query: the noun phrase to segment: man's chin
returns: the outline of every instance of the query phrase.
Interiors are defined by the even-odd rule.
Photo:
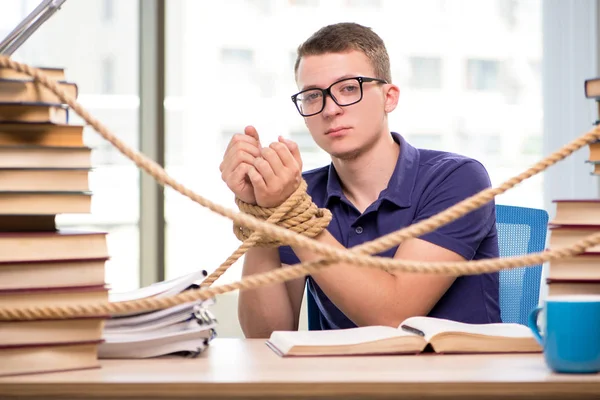
[[[354,148],[356,149],[337,150],[333,150],[329,152],[330,156],[337,159],[344,161],[352,161],[356,159],[361,155],[363,151],[359,148]]]

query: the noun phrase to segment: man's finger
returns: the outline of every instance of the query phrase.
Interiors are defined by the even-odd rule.
[[[288,168],[297,168],[299,165],[286,144],[278,142],[273,142],[269,147],[275,151],[278,155],[283,165]]]
[[[244,132],[246,135],[251,137],[255,139],[258,144],[259,147],[262,147],[260,143],[260,139],[257,130],[252,126],[246,126],[244,130]]]
[[[247,143],[254,146],[258,148],[260,146],[259,145],[258,141],[254,138],[250,136],[243,134],[237,133],[239,134],[234,134],[230,140],[225,151],[225,154],[230,151],[232,147],[239,145],[241,143]]]
[[[292,155],[300,167],[302,167],[302,161],[298,145],[294,142],[291,140],[284,138],[280,136],[279,141],[286,144]]]
[[[264,180],[266,186],[272,186],[276,184],[277,178],[275,174],[268,161],[263,158],[255,158],[253,166],[260,174]]]
[[[241,151],[233,154],[229,157],[225,158],[222,164],[222,171],[224,175],[228,175],[234,170],[242,163],[246,163],[252,165],[256,157],[249,153],[245,151]]]
[[[284,173],[284,165],[277,152],[270,146],[262,149],[261,152],[262,157],[268,162],[271,168],[275,175],[280,176]]]
[[[247,174],[254,188],[262,191],[266,191],[266,183],[261,175],[252,165],[249,169]]]
[[[244,162],[245,163],[241,163],[238,167],[233,170],[230,176],[230,181],[236,183],[242,182],[245,179],[248,172],[251,167],[252,169],[252,165]]]
[[[255,157],[259,157],[261,155],[261,151],[260,150],[251,138],[247,138],[253,141],[251,142],[246,142],[240,141],[233,146],[230,150],[233,154],[237,154],[243,152],[247,153]]]

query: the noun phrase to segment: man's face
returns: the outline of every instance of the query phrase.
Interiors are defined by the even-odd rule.
[[[391,111],[387,91],[380,82],[364,82],[363,87],[363,96],[361,101],[355,104],[342,107],[336,104],[328,95],[322,112],[305,118],[305,122],[315,142],[324,150],[334,157],[345,159],[355,157],[373,145],[386,127],[386,112]],[[297,82],[299,90],[311,88],[328,88],[331,84],[344,78],[361,76],[375,78],[374,70],[368,58],[361,52],[355,50],[344,53],[329,53],[321,55],[303,57],[300,62],[297,73]]]

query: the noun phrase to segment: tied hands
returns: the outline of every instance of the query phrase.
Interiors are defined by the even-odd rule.
[[[267,147],[262,147],[258,133],[254,127],[249,126],[244,129],[244,134],[235,134],[230,141],[220,165],[221,177],[233,193],[243,202],[265,208],[271,208],[279,206],[296,191],[302,181],[302,161],[297,144],[280,136],[277,142],[273,142]]]

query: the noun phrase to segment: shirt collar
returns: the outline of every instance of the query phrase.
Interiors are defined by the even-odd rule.
[[[395,142],[400,144],[400,153],[387,188],[380,193],[379,200],[384,199],[400,207],[410,207],[412,195],[417,176],[420,156],[419,151],[408,143],[399,133],[390,132]],[[339,178],[332,162],[329,167],[326,192],[327,190],[326,206],[334,198],[345,199]]]

